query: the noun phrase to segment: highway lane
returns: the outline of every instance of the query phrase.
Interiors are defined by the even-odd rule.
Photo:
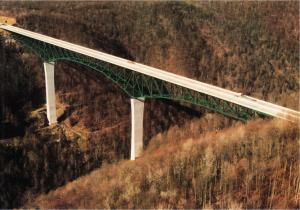
[[[233,103],[246,107],[250,109],[264,113],[271,116],[276,117],[287,120],[298,122],[300,118],[300,112],[290,109],[271,103],[248,96],[242,94],[195,80],[155,68],[125,59],[105,53],[91,49],[78,45],[57,39],[37,33],[26,30],[16,27],[2,24],[0,27],[5,30],[19,34],[35,39],[72,51],[78,53],[98,59],[119,66],[156,78],[193,90]]]

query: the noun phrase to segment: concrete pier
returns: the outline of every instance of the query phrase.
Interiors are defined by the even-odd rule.
[[[56,110],[55,93],[54,73],[54,67],[55,63],[53,62],[50,63],[44,62],[45,83],[46,89],[46,100],[47,112],[47,116],[49,123],[49,125],[53,124],[57,122]]]
[[[130,159],[134,161],[136,157],[140,156],[143,150],[143,125],[144,105],[144,100],[142,99],[131,99],[131,150]]]

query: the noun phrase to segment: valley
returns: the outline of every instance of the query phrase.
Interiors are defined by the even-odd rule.
[[[27,48],[9,38],[8,34],[0,30],[0,208],[186,208],[299,208],[300,189],[299,180],[299,124],[286,122],[272,118],[253,119],[245,123],[194,105],[175,101],[154,99],[145,101],[144,126],[144,153],[134,161],[129,161],[131,132],[130,109],[130,99],[120,88],[105,77],[84,66],[65,61],[57,62],[55,73],[56,103],[58,124],[48,126],[45,103],[45,84],[42,60]],[[299,1],[274,2],[91,2],[25,2],[0,2],[0,20],[33,31],[115,55],[130,60],[166,70],[170,72],[241,93],[299,111]]]

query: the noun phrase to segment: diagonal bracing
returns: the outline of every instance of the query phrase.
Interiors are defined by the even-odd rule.
[[[258,115],[261,116],[266,116],[262,113],[209,95],[168,82],[137,72],[128,69],[115,66],[89,56],[77,53],[54,45],[35,39],[15,33],[11,33],[13,38],[29,48],[44,61],[49,62],[53,62],[63,60],[77,63],[88,67],[93,70],[102,74],[111,80],[116,84],[131,97],[136,98],[147,98],[166,99],[186,102],[201,106],[205,108],[239,120],[245,121]]]

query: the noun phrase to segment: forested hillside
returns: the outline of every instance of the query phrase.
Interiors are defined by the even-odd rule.
[[[57,2],[25,2],[0,2],[0,15],[16,18],[17,26],[85,46],[192,78],[282,105],[296,110],[300,109],[299,102],[299,1],[275,2]],[[63,165],[55,175],[56,181],[50,181],[50,187],[46,187],[51,173],[45,173],[46,178],[34,179],[30,185],[20,186],[19,191],[0,195],[0,203],[8,197],[12,200],[0,206],[4,208],[20,206],[40,193],[44,193],[93,170],[104,162],[112,163],[129,157],[130,137],[130,105],[128,96],[105,77],[77,64],[61,61],[56,64],[55,80],[59,121],[53,132],[46,124],[45,110],[41,108],[45,102],[44,93],[44,78],[41,60],[28,49],[12,41],[6,41],[8,36],[1,33],[0,58],[0,95],[0,135],[1,139],[18,139],[18,142],[41,139],[51,141],[59,136],[61,143],[50,150],[57,155],[53,169],[59,164]],[[162,133],[167,133],[170,128],[179,133],[180,139],[189,139],[182,127],[191,124],[191,133],[195,133],[196,138],[206,132],[237,125],[235,120],[198,108],[172,101],[160,100],[149,100],[145,102],[144,139],[146,147]],[[1,165],[3,183],[8,180],[14,170],[19,171],[18,164],[34,166],[37,161],[38,169],[29,171],[27,177],[38,177],[39,172],[51,158],[45,149],[41,154],[37,146],[25,151],[11,147],[8,151],[4,143],[0,149],[0,161],[4,163],[16,154],[23,160]],[[191,202],[191,196],[195,196],[191,206],[177,203],[166,198],[165,203],[156,203],[152,208],[195,208],[212,204],[217,208],[229,207],[229,204],[216,204],[216,200],[207,200],[209,195],[203,193],[208,186],[200,194],[189,194],[191,183],[186,186],[185,196],[182,202]],[[275,206],[269,200],[273,188],[268,187],[256,194],[258,200],[250,203],[237,196],[236,204],[246,208],[254,207],[258,208]],[[296,191],[285,191],[286,206],[293,207],[297,206],[291,197]],[[124,203],[116,198],[115,208],[123,208],[139,207],[137,203]],[[295,133],[297,128],[293,127],[293,131],[287,131],[287,137],[291,133],[291,144],[295,146],[299,137]],[[170,195],[175,201],[178,189],[183,192],[183,186],[171,186],[175,188]],[[248,185],[237,183],[233,188],[239,187],[248,192],[252,192]],[[56,202],[52,205],[47,202],[38,204],[42,207],[60,207]],[[236,183],[244,177],[255,178],[245,173],[237,175]],[[262,172],[256,183],[271,177]],[[44,160],[32,160],[32,152],[35,156],[45,155]],[[58,175],[67,169],[70,175],[60,179]],[[280,179],[289,176],[286,167],[284,173],[279,175]],[[295,164],[293,169],[293,181],[297,180]],[[181,145],[174,151],[174,155],[180,155]],[[271,171],[283,166],[276,165],[265,170]],[[93,201],[86,205],[80,203],[81,207],[93,207]],[[279,138],[283,141],[285,134],[282,130]],[[77,172],[76,165],[85,168]],[[224,187],[213,182],[210,186]],[[97,203],[103,208],[110,207],[101,203]],[[70,205],[62,201],[63,208]],[[167,137],[166,141],[172,141],[173,137]],[[67,168],[68,157],[72,160]],[[268,198],[260,197],[267,192]],[[258,139],[270,139],[265,136]],[[227,191],[230,184],[225,184]],[[280,154],[274,158],[282,158]],[[144,208],[151,208],[145,204]],[[76,207],[76,203],[70,207]]]
[[[106,165],[88,175],[50,193],[39,197],[33,202],[28,202],[27,207],[51,208],[132,208],[152,208],[157,209],[161,208],[176,209],[204,208],[223,209],[260,209],[265,208],[296,209],[300,208],[299,201],[300,192],[299,179],[299,152],[298,148],[299,140],[299,131],[297,126],[275,120],[271,121],[253,121],[243,125],[237,125],[219,132],[209,131],[202,135],[194,128],[198,128],[200,121],[196,120],[188,123],[180,128],[174,127],[168,131],[153,138],[143,157],[133,162],[125,161],[116,164]]]
[[[16,47],[15,45],[9,44],[9,41],[5,41],[4,37],[0,35],[0,76],[1,80],[0,87],[1,102],[0,107],[0,138],[7,138],[14,135],[13,131],[17,130],[18,131],[17,135],[22,135],[26,123],[24,117],[25,119],[26,114],[31,108],[40,103],[42,97],[41,93],[41,89],[36,80],[31,80],[31,74],[27,64],[22,60],[22,49]]]

